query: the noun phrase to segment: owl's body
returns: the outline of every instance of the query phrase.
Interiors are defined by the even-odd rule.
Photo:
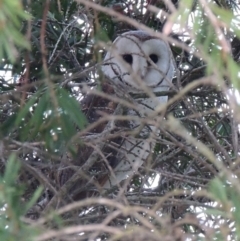
[[[153,113],[157,106],[166,103],[168,98],[167,96],[158,97],[153,93],[158,93],[169,89],[174,73],[174,63],[170,48],[167,43],[162,40],[155,38],[143,31],[129,31],[116,38],[113,45],[104,58],[104,63],[102,70],[105,76],[114,84],[116,94],[121,97],[127,94],[135,93],[140,94],[145,94],[145,97],[134,99],[137,111],[129,109],[127,115],[132,116],[134,120],[129,122],[129,127],[132,131],[142,125],[142,120]],[[117,155],[118,163],[113,170],[115,175],[110,175],[108,179],[103,186],[106,188],[116,184],[132,175],[146,160],[154,147],[154,135],[158,134],[157,127],[152,125],[145,126],[139,130],[138,137],[126,136],[119,146],[119,152]]]

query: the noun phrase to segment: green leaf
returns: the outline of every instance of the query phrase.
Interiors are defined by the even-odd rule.
[[[207,209],[203,212],[209,215],[218,216],[226,217],[227,215],[228,214],[224,211],[222,211],[217,209],[209,208],[205,208]]]
[[[61,130],[65,139],[66,140],[68,141],[76,132],[76,128],[74,126],[72,121],[69,117],[68,115],[63,113],[61,116],[61,122],[62,130]]]
[[[33,128],[33,130],[31,134],[31,138],[34,138],[38,131],[39,131],[40,127],[43,123],[44,122],[43,117],[44,117],[44,113],[46,110],[49,103],[49,102],[46,97],[46,95],[44,95],[40,97],[40,101],[38,102],[33,114],[33,115],[30,122],[30,126],[34,127]]]
[[[96,42],[98,41],[102,41],[107,43],[109,40],[109,38],[105,30],[101,29],[98,29],[96,32],[94,37]]]
[[[29,100],[18,114],[16,119],[15,124],[17,126],[22,122],[23,118],[25,118],[28,113],[29,113],[30,107],[32,107],[34,103],[35,103],[37,98],[35,97],[37,96],[34,96],[29,99]]]
[[[60,91],[59,89],[60,94],[59,101],[60,106],[62,107],[64,112],[68,114],[69,118],[81,129],[87,124],[87,121],[85,116],[81,111],[79,102],[76,101],[76,99],[70,96],[69,95],[65,90],[61,89]]]
[[[43,187],[42,186],[38,188],[34,193],[30,200],[26,205],[25,208],[24,206],[25,211],[23,211],[23,215],[26,214],[29,209],[36,203],[38,199],[41,195],[43,191]]]
[[[232,21],[234,17],[234,16],[233,12],[230,11],[226,9],[221,8],[216,5],[210,4],[211,8],[216,15],[217,16],[219,16],[222,21],[226,24],[228,25],[226,26],[230,26]]]
[[[16,177],[18,172],[20,168],[20,164],[18,160],[17,162],[16,156],[15,154],[11,154],[8,160],[5,171],[3,178],[5,182],[5,183],[9,185],[14,183],[15,181],[15,177]]]
[[[209,189],[212,194],[216,199],[217,200],[219,200],[224,204],[228,201],[226,189],[224,185],[220,179],[218,178],[216,178],[212,180],[209,185]]]
[[[230,200],[232,201],[234,209],[233,212],[234,219],[236,223],[236,227],[237,227],[236,231],[239,237],[240,235],[240,206],[240,195],[235,189],[231,188],[232,189],[229,189],[230,196]]]
[[[11,115],[1,126],[0,129],[2,134],[4,135],[8,134],[12,129],[13,131],[13,128],[15,125],[17,114],[15,114]]]
[[[240,90],[240,78],[238,76],[240,69],[240,68],[234,61],[230,56],[227,61],[228,72],[230,76],[229,77],[229,78],[231,81],[234,87],[235,88],[239,90]]]

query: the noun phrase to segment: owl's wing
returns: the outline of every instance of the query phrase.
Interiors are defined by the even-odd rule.
[[[120,107],[117,103],[98,95],[88,94],[81,100],[81,108],[87,119],[89,124],[86,128],[87,132],[84,132],[81,143],[78,146],[78,152],[72,163],[76,167],[83,168],[89,162],[88,168],[83,170],[82,174],[83,180],[73,187],[76,198],[73,199],[79,199],[79,193],[75,190],[84,190],[89,181],[96,184],[97,187],[103,187],[110,177],[114,170],[122,161],[119,154],[119,147],[120,149],[124,140],[121,131],[127,123],[123,121],[117,123],[111,119],[112,116],[117,113]],[[59,186],[63,186],[72,176],[74,172],[69,170],[63,171],[59,174]],[[101,92],[109,96],[115,96],[113,85],[106,81],[101,86]],[[111,120],[103,120],[105,116],[109,116]],[[89,161],[94,159],[94,161]]]
[[[118,104],[109,99],[98,95],[90,94],[85,97],[81,103],[83,113],[84,113],[87,118],[89,125],[87,128],[91,127],[86,134],[87,140],[84,145],[79,147],[79,152],[77,156],[78,164],[82,165],[89,157],[93,151],[94,147],[98,146],[100,152],[105,156],[107,156],[105,161],[104,159],[103,161],[100,154],[96,165],[93,167],[96,173],[100,173],[102,171],[106,171],[102,167],[106,165],[106,160],[109,162],[107,163],[116,162],[115,157],[114,159],[115,153],[111,150],[107,149],[108,144],[111,138],[111,132],[115,130],[110,126],[109,126],[111,121],[107,120],[103,120],[104,116],[113,116]],[[109,82],[104,82],[101,86],[101,92],[109,96],[114,96],[114,90],[112,86]],[[109,153],[106,153],[106,148]]]
[[[81,198],[94,193],[91,191],[86,195],[86,190],[80,194],[77,190],[84,190],[89,183],[96,185],[92,185],[92,190],[96,190],[96,187],[102,190],[107,189],[120,183],[121,181],[133,176],[134,174],[147,158],[150,152],[152,143],[149,139],[142,136],[134,137],[131,132],[136,128],[135,123],[128,120],[111,119],[111,117],[122,115],[123,107],[119,104],[101,96],[90,94],[85,96],[81,102],[82,111],[87,117],[89,124],[87,128],[88,132],[84,134],[83,142],[79,146],[77,155],[73,163],[75,167],[83,168],[89,160],[95,160],[89,165],[87,170],[83,170],[82,176],[83,181],[73,186],[74,200]],[[106,82],[102,84],[102,93],[105,93],[109,96],[115,96],[115,91],[111,84]],[[62,172],[60,179],[60,186],[64,185],[70,178],[73,174],[73,172]],[[126,109],[125,115],[135,115]],[[108,116],[108,120],[102,121],[104,116]]]

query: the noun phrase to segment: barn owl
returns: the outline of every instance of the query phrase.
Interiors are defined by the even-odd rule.
[[[166,103],[169,97],[165,96],[156,96],[155,93],[168,90],[174,75],[175,66],[170,47],[165,41],[154,37],[143,31],[136,30],[127,32],[117,37],[108,51],[104,59],[104,63],[102,67],[102,71],[107,78],[115,85],[115,93],[120,97],[124,97],[125,94],[146,94],[145,97],[134,98],[134,103],[136,106],[136,110],[129,109],[127,115],[135,119],[129,122],[130,129],[134,129],[140,126],[144,117],[151,116],[158,105]],[[117,165],[113,169],[115,175],[110,175],[108,179],[103,185],[106,189],[117,184],[132,175],[142,165],[154,148],[154,139],[148,137],[158,133],[157,127],[149,125],[141,129],[137,137],[130,136],[126,137],[119,147],[119,153],[116,155],[119,160]]]
[[[85,178],[87,178],[89,186],[93,181],[97,188],[102,191],[117,185],[122,181],[133,176],[153,152],[156,142],[155,138],[159,133],[158,127],[154,123],[155,109],[167,102],[168,96],[158,96],[159,92],[168,90],[171,86],[176,68],[169,45],[164,41],[154,37],[143,31],[129,31],[117,37],[107,52],[102,65],[102,71],[108,81],[102,81],[101,86],[102,92],[107,94],[107,97],[116,95],[131,103],[127,108],[127,113],[128,121],[123,122],[119,121],[103,121],[101,118],[103,113],[108,116],[119,115],[123,113],[115,113],[120,109],[116,102],[97,94],[97,92],[92,92],[91,94],[87,91],[81,101],[81,108],[89,123],[89,128],[85,136],[86,143],[80,145],[76,157],[72,162],[75,166],[80,166],[81,176],[80,180],[73,185],[71,189],[71,195],[74,200],[80,200],[96,194],[95,189],[93,190],[86,185]],[[73,174],[73,178],[78,178],[79,173],[74,174],[74,170],[68,169],[59,172],[58,177],[59,186],[63,186]],[[125,134],[122,130],[127,128],[129,130],[136,130],[135,135]],[[147,125],[142,124],[144,119]],[[153,119],[149,123],[149,117]],[[133,106],[136,108],[129,108]]]

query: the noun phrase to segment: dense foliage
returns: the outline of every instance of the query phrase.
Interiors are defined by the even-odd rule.
[[[240,82],[240,35],[239,2],[232,0],[174,0],[170,1],[140,0],[117,1],[113,0],[92,1],[86,0],[22,0],[1,0],[0,5],[0,134],[1,138],[0,143],[0,240],[164,240],[239,240],[240,228],[239,142],[240,102],[239,98]],[[118,132],[106,132],[102,129],[94,138],[87,134],[92,133],[96,123],[91,123],[82,103],[83,98],[94,92],[96,96],[108,96],[104,91],[104,80],[100,68],[105,51],[110,44],[119,34],[132,29],[142,29],[151,33],[157,33],[170,43],[176,63],[177,69],[173,88],[161,95],[169,95],[168,107],[159,111],[161,117],[160,134],[156,140],[157,144],[153,155],[131,179],[110,190],[102,190],[96,179],[103,174],[95,163],[104,163],[106,159],[105,147],[111,144],[112,134],[116,137]],[[103,114],[99,108],[99,119],[110,120],[113,112]]]

